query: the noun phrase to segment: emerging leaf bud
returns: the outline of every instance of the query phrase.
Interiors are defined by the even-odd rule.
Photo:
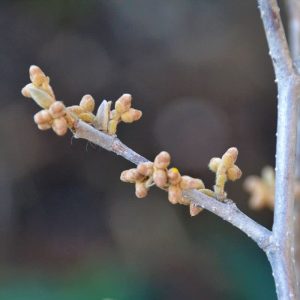
[[[193,217],[197,215],[202,211],[203,211],[203,208],[202,208],[195,206],[192,202],[190,205],[190,215]]]
[[[33,85],[27,85],[26,88],[29,92],[33,100],[41,107],[47,109],[45,108],[49,108],[52,103],[54,103],[55,99],[44,91],[44,90],[41,89],[36,87],[32,84]]]

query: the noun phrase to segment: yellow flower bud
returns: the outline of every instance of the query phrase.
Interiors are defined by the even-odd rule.
[[[68,128],[67,123],[67,122],[64,117],[59,117],[61,118],[54,119],[52,124],[52,128],[57,135],[62,136],[65,134],[66,134]]]
[[[227,176],[229,180],[234,181],[240,178],[241,178],[242,174],[242,172],[235,164],[234,166],[228,169],[227,172]]]
[[[89,113],[93,112],[93,111],[95,107],[95,101],[91,95],[87,95],[83,96],[81,100],[79,106],[80,104],[80,108],[81,106],[83,110],[85,112],[91,112]]]
[[[138,172],[144,176],[148,177],[152,175],[153,173],[153,163],[151,162],[144,162],[146,163],[142,163],[137,166],[137,168]]]
[[[130,109],[132,100],[132,96],[129,94],[124,94],[116,101],[115,105],[115,109],[120,115],[126,112]]]
[[[94,114],[90,112],[83,112],[85,113],[81,113],[79,116],[79,118],[83,121],[87,123],[93,123],[95,118]]]
[[[140,119],[142,115],[142,112],[139,110],[135,110],[137,109],[130,108],[128,111],[124,112],[121,116],[121,120],[126,123],[131,123]]]
[[[153,180],[156,185],[161,188],[164,188],[166,186],[167,182],[167,175],[166,171],[161,169],[158,169],[154,171],[153,176]]]
[[[203,211],[203,208],[195,206],[192,202],[190,205],[190,215],[193,217],[197,215],[202,211]]]
[[[148,193],[148,189],[146,187],[144,182],[138,181],[135,184],[135,193],[138,198],[142,198],[146,197]]]
[[[159,169],[164,169],[168,167],[171,161],[171,158],[169,153],[165,151],[161,151],[156,157],[154,161],[154,167],[155,167]]]
[[[68,111],[76,115],[77,116],[78,116],[82,113],[84,112],[82,107],[81,107],[78,105],[75,105],[67,107],[67,111]]]
[[[59,101],[55,101],[49,108],[49,112],[53,118],[59,118],[65,115],[65,109],[66,109],[63,103]]]
[[[110,120],[108,123],[108,134],[112,135],[116,134],[117,129],[118,121],[114,120]]]
[[[172,185],[177,185],[181,180],[181,176],[178,169],[176,168],[172,168],[168,170],[168,182]]]
[[[211,159],[208,166],[211,171],[216,172],[217,172],[217,170],[222,160],[220,159],[222,158],[219,158],[215,157]]]
[[[45,80],[47,80],[45,75],[44,73],[38,66],[32,65],[29,70],[30,79],[34,85],[38,86],[42,85]]]
[[[168,189],[168,199],[172,204],[176,204],[180,202],[182,198],[182,191],[178,185],[170,185]]]

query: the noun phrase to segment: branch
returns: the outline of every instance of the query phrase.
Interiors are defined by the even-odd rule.
[[[294,73],[291,57],[284,31],[280,14],[280,10],[276,0],[258,0],[259,8],[264,26],[265,31],[270,52],[269,53],[272,59],[276,77],[278,81],[286,78],[290,76]]]
[[[266,251],[271,246],[270,242],[271,232],[267,229],[260,225],[240,211],[232,201],[228,200],[225,202],[221,202],[202,193],[196,190],[186,190],[182,194],[191,200],[195,205],[206,209],[238,228],[245,233],[257,243],[259,247]],[[97,130],[86,123],[79,120],[75,125],[75,138],[80,138],[85,139],[109,151],[116,153],[129,161],[137,165],[144,162],[147,162],[148,160],[131,149],[124,144],[115,136],[109,135]]]
[[[294,201],[295,164],[296,146],[296,135],[297,125],[299,85],[300,81],[298,76],[293,68],[292,62],[281,19],[278,5],[276,0],[258,0],[260,12],[263,22],[278,85],[278,110],[277,133],[276,158],[275,203],[273,233],[276,248],[267,254],[272,266],[276,286],[277,294],[279,299],[296,299],[298,291],[294,263],[293,243],[294,235],[293,221]]]

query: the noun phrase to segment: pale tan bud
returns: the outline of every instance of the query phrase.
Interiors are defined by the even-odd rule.
[[[38,124],[38,128],[41,130],[47,130],[51,128],[51,124],[49,123],[40,123],[42,124]]]
[[[143,198],[147,196],[148,192],[148,191],[147,187],[146,187],[144,182],[138,181],[135,184],[135,193],[138,198]]]
[[[52,124],[52,128],[53,130],[57,135],[62,136],[66,134],[68,128],[67,123],[67,122],[64,117],[59,117],[61,118],[54,119]]]
[[[28,87],[29,87],[33,84],[27,84],[26,86],[22,88],[21,92],[24,97],[31,98],[31,95],[29,90]]]
[[[86,113],[81,113],[79,116],[79,118],[83,121],[87,123],[93,123],[95,118],[94,114],[89,112],[84,112]]]
[[[227,172],[227,176],[229,180],[234,181],[240,178],[241,178],[242,174],[242,172],[235,164],[234,166],[228,169]]]
[[[84,96],[83,96],[81,100],[79,106],[80,104],[80,108],[81,106],[83,110],[85,112],[93,112],[93,111],[95,107],[95,102],[94,98],[90,95],[86,95]]]
[[[138,181],[141,181],[144,177],[136,170],[138,169],[133,168],[132,169],[126,170],[121,173],[120,180],[124,182],[134,183]]]
[[[154,171],[153,176],[153,180],[156,185],[161,188],[164,188],[166,186],[167,182],[167,175],[166,171],[161,169],[158,169]]]
[[[185,190],[186,189],[201,189],[205,188],[203,181],[199,179],[188,176],[187,177],[186,175],[181,177],[180,187]]]
[[[49,112],[53,118],[59,118],[65,115],[66,110],[65,106],[62,102],[58,101],[55,101],[49,108]]]
[[[46,77],[44,73],[38,66],[32,65],[29,70],[30,79],[34,85],[39,86],[43,84],[43,83],[46,79]]]
[[[181,176],[178,169],[176,168],[172,168],[168,170],[168,182],[173,185],[178,185],[181,180]]]
[[[75,105],[73,106],[67,107],[67,111],[68,111],[78,116],[84,112],[82,107],[78,106],[80,105]]]
[[[120,115],[126,112],[131,108],[132,96],[129,94],[124,94],[116,101],[115,105],[115,109]]]
[[[126,123],[131,123],[138,120],[142,117],[142,112],[139,110],[135,110],[137,109],[130,108],[130,109],[121,115],[121,120]]]
[[[111,101],[109,101],[103,100],[98,109],[97,112],[96,116],[94,120],[94,125],[96,129],[106,132],[108,131],[108,125],[110,117]]]
[[[40,124],[49,123],[52,121],[52,118],[48,110],[41,110],[41,111],[35,114],[34,117],[34,121],[36,124]]]
[[[217,172],[217,170],[222,160],[220,159],[222,158],[219,158],[215,157],[211,159],[208,166],[211,171],[216,172]]]
[[[229,148],[222,157],[222,161],[226,168],[233,166],[233,165],[237,159],[238,153],[238,152],[237,148],[233,147],[231,148]]]
[[[55,99],[43,90],[34,86],[35,85],[27,85],[27,89],[29,92],[33,100],[41,107],[46,109],[49,108],[52,103],[54,103]]]
[[[202,211],[203,211],[203,208],[195,206],[192,202],[190,205],[190,215],[193,217],[197,215]]]
[[[153,163],[151,162],[144,162],[146,163],[142,163],[137,166],[137,169],[139,173],[146,177],[148,177],[152,175],[153,173]]]
[[[114,120],[110,120],[108,123],[108,134],[112,135],[116,134],[117,129],[118,121]]]
[[[168,189],[168,198],[169,200],[172,204],[176,204],[180,202],[182,197],[182,191],[178,185],[170,185]]]
[[[154,161],[154,167],[161,169],[164,169],[168,167],[171,161],[171,158],[169,153],[165,151],[161,151],[156,157]]]

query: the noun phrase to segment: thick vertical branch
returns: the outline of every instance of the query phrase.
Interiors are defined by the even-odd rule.
[[[277,81],[278,83],[278,111],[277,134],[276,157],[276,180],[275,203],[273,231],[273,237],[275,242],[276,248],[267,254],[272,266],[276,286],[277,294],[279,299],[297,299],[296,277],[294,265],[293,240],[294,232],[293,224],[294,196],[295,165],[296,145],[297,116],[298,110],[299,79],[294,70],[279,11],[280,11],[276,0],[258,0],[260,11],[264,26]]]

